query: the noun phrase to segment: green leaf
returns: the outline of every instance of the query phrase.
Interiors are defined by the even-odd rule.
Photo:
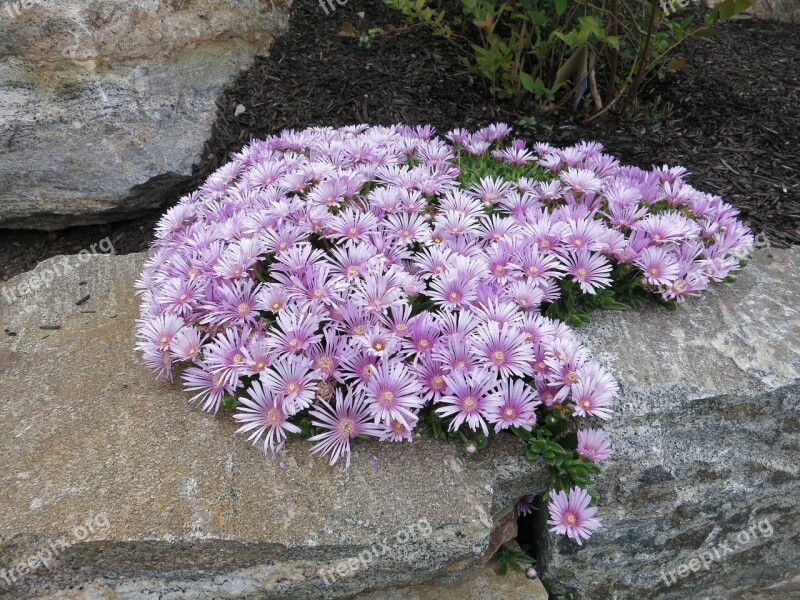
[[[535,92],[535,81],[533,77],[529,74],[522,71],[519,76],[520,78],[520,82],[525,89],[530,92]]]
[[[559,16],[563,15],[567,8],[568,4],[568,0],[555,0],[555,4],[556,12]]]
[[[705,27],[695,31],[692,35],[694,37],[702,37],[700,38],[709,37],[713,37],[719,34],[719,29],[712,27]]]
[[[681,69],[685,67],[687,63],[685,59],[681,58],[676,58],[670,60],[665,67],[667,71],[674,72]]]

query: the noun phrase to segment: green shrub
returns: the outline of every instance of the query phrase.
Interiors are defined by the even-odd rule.
[[[702,22],[680,14],[690,0],[460,0],[461,14],[441,5],[431,6],[427,0],[384,0],[390,7],[402,11],[411,23],[425,23],[437,33],[458,45],[463,62],[485,77],[493,98],[513,99],[518,105],[531,97],[541,110],[567,106],[584,111],[591,120],[613,107],[625,108],[633,102],[646,82],[682,67],[683,61],[672,58],[672,51],[687,38],[716,34],[715,25],[739,14],[750,6],[751,0],[726,0],[707,12]]]

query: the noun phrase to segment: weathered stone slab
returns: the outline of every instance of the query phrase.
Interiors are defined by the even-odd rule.
[[[0,569],[14,569],[11,585],[0,578],[0,593],[13,597],[94,597],[128,598],[157,592],[161,598],[335,598],[389,585],[410,585],[445,571],[455,573],[482,563],[517,530],[507,511],[518,495],[545,490],[546,474],[524,462],[519,441],[509,436],[475,459],[467,459],[461,447],[424,439],[408,444],[356,443],[350,470],[310,457],[307,442],[289,441],[284,469],[234,433],[233,419],[207,415],[187,405],[188,395],[177,385],[154,382],[134,352],[133,322],[139,311],[132,285],[141,268],[144,255],[113,256],[87,255],[87,259],[57,257],[41,263],[33,273],[48,273],[49,285],[19,296],[21,280],[34,281],[30,272],[7,283],[17,296],[9,303],[0,289],[0,451],[0,490]],[[45,550],[62,536],[73,545],[55,552],[48,566],[23,575],[15,566]],[[329,585],[320,577],[319,569],[327,569]],[[88,294],[89,302],[76,306]]]
[[[273,38],[287,28],[288,2],[257,0],[226,1],[222,0],[64,0],[32,1],[3,0],[0,4],[0,182],[0,227],[52,230],[78,224],[100,223],[136,216],[182,194],[217,113],[216,98],[239,71],[248,67],[256,54],[265,54]]]
[[[762,19],[793,23],[800,23],[800,0],[753,0],[752,6],[745,13],[757,18]],[[710,8],[722,2],[722,0],[705,0],[705,4]]]
[[[358,443],[350,471],[308,457],[308,443],[291,441],[284,469],[232,434],[235,424],[188,407],[178,386],[154,383],[132,351],[137,301],[130,289],[144,258],[95,256],[50,259],[35,269],[50,283],[34,285],[32,273],[19,276],[0,289],[0,463],[4,503],[0,504],[0,568],[13,585],[0,578],[0,593],[10,597],[136,597],[152,593],[164,598],[334,598],[375,590],[371,598],[470,598],[512,597],[509,590],[537,594],[533,587],[516,587],[479,567],[499,544],[515,534],[507,509],[517,495],[545,490],[545,474],[524,464],[516,441],[508,437],[475,460],[466,460],[459,448],[423,440],[410,445]],[[581,333],[597,357],[612,368],[622,387],[616,418],[605,425],[617,450],[598,484],[605,526],[583,547],[541,533],[538,571],[558,591],[575,590],[582,598],[794,598],[800,593],[800,521],[797,508],[800,370],[799,250],[760,252],[734,285],[717,286],[673,313],[653,307],[627,313],[602,313]],[[46,555],[49,547],[55,556],[32,573],[20,574],[19,561]],[[29,281],[27,295],[19,296],[21,281]],[[366,562],[373,545],[380,555]],[[88,303],[74,305],[89,293]]]
[[[418,586],[387,589],[358,596],[356,600],[548,600],[548,594],[539,580],[529,580],[521,573],[510,570],[504,575],[498,574],[496,565],[490,564],[460,574],[456,577],[443,577]]]
[[[800,520],[798,470],[800,463],[800,285],[796,276],[800,269],[800,248],[757,253],[752,263],[732,285],[714,285],[703,297],[686,303],[673,313],[654,307],[634,312],[597,314],[582,334],[597,359],[611,367],[622,388],[615,418],[605,425],[616,451],[600,481],[601,514],[605,525],[583,548],[543,535],[541,574],[560,590],[575,589],[583,598],[747,599],[800,597]]]

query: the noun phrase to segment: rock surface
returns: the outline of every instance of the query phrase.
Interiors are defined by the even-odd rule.
[[[176,385],[154,382],[134,352],[133,320],[138,316],[138,300],[131,289],[145,258],[141,255],[56,257],[6,283],[0,291],[0,464],[5,467],[0,474],[0,570],[0,594],[15,598],[84,597],[130,598],[157,592],[159,598],[335,598],[386,586],[415,584],[442,572],[456,573],[487,561],[494,549],[517,533],[507,511],[520,494],[544,491],[547,476],[523,461],[521,442],[509,436],[474,460],[467,460],[460,446],[422,439],[412,444],[356,443],[350,470],[308,456],[309,443],[290,440],[284,469],[234,433],[232,418],[209,416],[187,405],[187,395]],[[16,566],[32,557],[37,570],[29,572]],[[46,566],[35,556],[50,549],[53,555]],[[379,469],[373,469],[372,456],[378,457]]]
[[[501,579],[483,565],[496,547],[516,533],[508,508],[517,496],[546,489],[546,474],[523,463],[516,440],[507,437],[474,460],[466,460],[460,448],[422,440],[411,445],[358,443],[349,471],[308,456],[308,443],[291,441],[284,469],[236,436],[230,418],[208,416],[186,405],[186,395],[175,385],[153,382],[132,351],[137,302],[131,290],[144,256],[90,256],[50,259],[0,287],[0,463],[5,467],[0,475],[0,596],[19,598],[131,598],[151,594],[164,598],[332,598],[338,597],[483,600],[543,597],[536,581]],[[614,420],[605,425],[617,450],[598,483],[604,527],[583,547],[548,535],[540,523],[539,573],[559,594],[569,590],[588,600],[656,598],[785,599],[800,597],[800,510],[797,505],[800,377],[800,287],[793,275],[800,270],[800,249],[760,252],[734,284],[717,286],[671,313],[654,307],[632,312],[598,314],[582,334],[596,356],[614,371],[623,391]],[[33,559],[33,572],[18,566]]]
[[[209,134],[217,109],[215,101],[225,86],[259,54],[265,54],[273,38],[286,28],[288,9],[284,0],[123,0],[25,0],[0,2],[0,182],[0,227],[45,229],[50,230],[77,224],[101,223],[138,215],[185,192],[192,168]]]
[[[614,419],[604,426],[616,450],[598,485],[604,526],[581,550],[571,542],[544,536],[539,573],[559,591],[573,589],[586,599],[658,598],[663,599],[787,599],[800,597],[800,520],[798,470],[800,463],[800,282],[800,246],[787,250],[760,251],[734,284],[713,286],[702,298],[690,301],[672,313],[653,307],[635,312],[597,314],[582,333],[596,357],[612,369],[622,388]]]
[[[539,580],[529,580],[521,573],[509,570],[506,575],[498,575],[495,565],[490,564],[485,566],[475,568],[456,577],[442,578],[417,586],[386,589],[357,596],[355,600],[548,600],[548,594]]]
[[[759,19],[772,20],[783,22],[800,23],[800,0],[753,0],[752,5],[745,13]],[[722,0],[706,0],[706,6],[712,7],[722,2]]]

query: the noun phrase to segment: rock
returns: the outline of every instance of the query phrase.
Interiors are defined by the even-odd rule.
[[[351,469],[309,456],[309,442],[289,440],[284,469],[234,433],[236,427],[230,416],[211,416],[187,405],[188,396],[177,384],[157,383],[140,365],[134,347],[133,321],[138,315],[138,300],[132,288],[145,256],[88,255],[48,259],[31,272],[12,279],[0,288],[0,428],[0,490],[0,592],[15,598],[136,597],[151,593],[163,598],[336,598],[390,586],[419,584],[435,575],[467,573],[488,590],[495,578],[472,570],[489,560],[488,550],[513,536],[517,528],[508,522],[508,508],[523,493],[541,493],[548,485],[545,470],[529,466],[522,456],[522,443],[508,435],[474,458],[467,458],[461,447],[423,438],[410,444],[355,443]],[[34,572],[16,566],[30,558]],[[373,469],[372,455],[379,457],[379,470]]]
[[[0,182],[0,227],[52,230],[78,224],[100,223],[137,216],[185,193],[193,167],[210,132],[217,108],[214,101],[237,73],[249,66],[256,54],[265,54],[273,38],[285,30],[288,16],[287,2],[204,0],[132,0],[127,2],[70,0],[7,0],[0,5]]]
[[[548,600],[547,592],[539,579],[529,580],[521,573],[509,570],[505,575],[498,575],[496,565],[490,564],[485,566],[475,568],[456,577],[444,577],[417,586],[392,588],[357,596],[356,600]]]
[[[759,19],[772,20],[783,22],[800,23],[800,0],[753,0],[752,6],[745,13]],[[724,0],[706,0],[706,5],[710,8],[722,2]]]
[[[231,418],[208,416],[186,405],[187,395],[175,385],[155,382],[137,363],[132,326],[138,304],[131,287],[144,261],[143,255],[53,258],[0,287],[0,464],[7,466],[0,475],[0,593],[15,598],[137,597],[146,593],[165,598],[339,598],[489,598],[542,597],[534,582],[499,578],[485,565],[494,550],[517,531],[508,507],[523,492],[542,493],[548,486],[545,472],[524,463],[517,440],[505,437],[472,460],[459,447],[421,439],[412,444],[357,443],[350,470],[308,456],[308,442],[290,441],[284,469],[237,436]],[[800,269],[800,249],[760,251],[735,284],[719,285],[673,312],[655,307],[624,313],[599,313],[581,335],[622,384],[615,418],[605,425],[616,451],[597,485],[605,526],[583,546],[547,534],[539,521],[538,572],[557,594],[572,591],[587,600],[655,598],[788,599],[800,595],[800,521],[797,508],[800,374],[800,286],[794,276]],[[21,562],[31,560],[36,570],[28,573]]]
[[[622,388],[614,419],[604,426],[616,450],[599,480],[600,512],[605,526],[581,548],[569,541],[541,534],[539,574],[559,592],[572,589],[585,599],[628,598],[788,599],[800,597],[800,510],[798,506],[798,449],[800,445],[800,289],[800,248],[759,252],[734,284],[715,285],[705,295],[669,312],[655,307],[624,313],[597,314],[582,333],[597,359],[611,367]]]

